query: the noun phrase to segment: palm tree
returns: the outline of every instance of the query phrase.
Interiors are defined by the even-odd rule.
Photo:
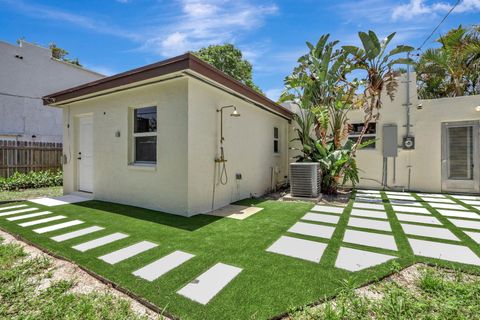
[[[476,26],[469,29],[464,28],[460,25],[459,27],[451,30],[448,33],[437,40],[441,47],[428,49],[422,54],[416,68],[419,80],[419,94],[421,98],[434,98],[448,96],[460,96],[480,93],[479,83],[480,61],[480,27]]]

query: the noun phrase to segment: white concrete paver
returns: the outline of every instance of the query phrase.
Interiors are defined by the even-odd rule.
[[[476,206],[480,206],[480,201],[472,200],[461,200],[462,202],[467,204],[469,205]]]
[[[45,211],[41,212],[34,213],[18,216],[10,217],[5,220],[11,221],[15,221],[27,219],[51,214],[53,212],[48,211]]]
[[[471,250],[467,247],[462,245],[456,245],[430,241],[414,239],[408,239],[409,242],[415,255],[439,259],[468,264],[476,265],[480,265],[480,258]]]
[[[361,231],[352,230],[346,230],[343,241],[349,243],[363,245],[373,247],[386,249],[393,250],[397,251],[397,248],[394,237],[390,235]]]
[[[427,202],[442,203],[447,203],[454,204],[456,203],[452,200],[447,198],[427,197],[421,197],[423,201]]]
[[[388,219],[386,212],[376,211],[376,210],[356,209],[352,209],[351,212],[351,216],[366,217],[373,218]]]
[[[442,215],[450,217],[457,217],[475,219],[480,219],[480,215],[474,212],[468,211],[458,211],[442,209],[437,209],[438,212]]]
[[[8,216],[20,213],[29,212],[34,211],[39,209],[37,208],[24,208],[26,209],[12,210],[14,211],[2,212],[0,213],[0,217]]]
[[[195,256],[192,254],[177,250],[155,261],[132,273],[134,275],[142,278],[148,281],[153,281],[157,279],[163,275],[176,268]]]
[[[381,264],[386,262],[397,257],[394,256],[376,253],[368,251],[361,250],[343,247],[340,247],[335,265],[335,267],[353,272],[358,271]]]
[[[27,207],[27,205],[23,204],[19,205],[17,205],[2,207],[0,207],[0,211],[2,211],[14,209],[25,207]]]
[[[449,240],[460,241],[449,229],[441,227],[434,227],[424,226],[409,224],[402,224],[401,225],[405,233],[409,235],[423,236],[427,237],[434,238]]]
[[[104,261],[109,264],[113,265],[120,262],[142,253],[158,246],[157,244],[147,241],[142,241],[132,245],[99,257],[99,259]]]
[[[45,223],[59,220],[67,218],[65,217],[67,216],[60,215],[58,216],[56,216],[37,220],[21,223],[18,225],[22,227],[27,227]]]
[[[341,207],[337,207],[324,205],[316,205],[310,210],[318,212],[334,213],[338,214],[342,214],[345,208]]]
[[[94,226],[90,227],[75,231],[60,235],[50,238],[53,240],[57,242],[61,242],[76,238],[85,235],[90,234],[94,232],[100,231],[105,229],[105,228],[97,226]]]
[[[222,263],[218,263],[212,267],[197,278],[178,291],[177,293],[189,299],[205,305],[216,295],[242,271],[243,269]]]
[[[380,221],[371,219],[351,217],[348,222],[348,226],[362,228],[378,230],[385,231],[391,231],[390,223],[387,221]]]
[[[459,195],[452,195],[452,197],[453,197],[460,200],[480,200],[480,197],[478,196]]]
[[[422,214],[432,214],[427,210],[429,209],[418,207],[413,207],[403,206],[393,205],[392,207],[394,211],[399,212],[413,213]]]
[[[456,226],[460,228],[462,228],[475,229],[480,230],[480,221],[467,220],[459,219],[448,218],[448,220]]]
[[[399,200],[391,199],[388,201],[393,205],[409,206],[422,207],[423,207],[422,203],[414,201],[403,200]]]
[[[442,225],[442,224],[436,217],[432,216],[425,215],[423,216],[419,215],[407,214],[397,213],[396,216],[399,221],[408,222],[420,223],[438,225]]]
[[[319,222],[329,223],[333,224],[337,224],[340,218],[340,216],[335,215],[323,214],[310,212],[301,218],[301,220],[305,220]]]
[[[464,231],[462,231],[466,234],[476,242],[479,244],[480,244],[480,232]]]
[[[467,208],[461,205],[457,204],[436,203],[429,202],[429,205],[436,209],[441,209],[460,210],[468,210]]]
[[[109,235],[89,241],[72,247],[74,249],[78,251],[84,252],[101,246],[106,245],[111,243],[128,237],[128,235],[121,233],[114,233]]]
[[[52,197],[46,197],[29,200],[29,201],[34,203],[43,205],[48,207],[62,205],[76,203],[93,200],[93,196],[81,195],[83,196],[73,195],[65,195],[63,196],[51,198]]]
[[[289,230],[288,228],[288,232],[294,233],[311,236],[325,238],[330,239],[335,229],[335,227],[328,226],[308,223],[300,222],[296,222]]]
[[[58,230],[69,227],[79,225],[84,223],[83,221],[79,220],[73,220],[67,222],[54,225],[41,228],[32,230],[36,233],[41,234],[53,231]]]
[[[309,261],[318,263],[320,260],[327,245],[327,244],[322,243],[314,241],[296,238],[285,236],[281,236],[278,240],[269,247],[266,251],[279,254],[301,259]]]
[[[417,199],[412,196],[404,195],[390,195],[389,193],[388,197],[389,199],[404,200],[413,201],[417,201]]]
[[[422,193],[417,193],[417,195],[423,198],[423,197],[438,198],[445,198],[445,195],[441,194]]]
[[[367,209],[371,209],[384,211],[385,209],[384,205],[382,204],[375,203],[371,203],[355,202],[353,205],[354,208]]]

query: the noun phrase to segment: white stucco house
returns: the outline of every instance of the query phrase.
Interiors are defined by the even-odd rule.
[[[238,200],[265,193],[288,179],[288,137],[293,113],[192,55],[188,53],[177,57],[44,96],[44,103],[64,111],[64,194],[80,191],[89,192],[97,199],[142,207],[187,216],[208,212]]]
[[[19,46],[0,41],[0,140],[36,141],[43,142],[62,142],[62,111],[59,109],[43,107],[41,97],[49,93],[102,78],[103,75],[69,63],[53,58],[50,49],[42,47],[23,41],[19,41]]]
[[[418,99],[415,74],[411,72],[409,80],[405,74],[398,79],[398,88],[393,102],[384,95],[379,120],[368,128],[367,139],[376,139],[376,143],[357,152],[357,160],[361,179],[359,187],[381,189],[379,188],[431,192],[468,193],[480,193],[480,95],[426,100]],[[362,110],[350,113],[350,123],[354,124],[354,131],[360,131],[363,120]],[[352,132],[351,138],[355,138],[357,132]],[[407,82],[410,86],[407,91]]]

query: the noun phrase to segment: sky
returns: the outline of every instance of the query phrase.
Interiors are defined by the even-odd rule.
[[[338,0],[334,1],[318,0],[268,0],[264,1],[246,0],[127,0],[65,1],[0,0],[0,40],[14,44],[20,38],[44,46],[53,42],[70,52],[70,58],[78,58],[85,67],[106,75],[110,75],[155,62],[212,44],[232,43],[242,50],[244,57],[252,63],[254,80],[270,99],[276,100],[283,89],[283,80],[292,70],[298,58],[306,52],[306,40],[315,43],[322,34],[328,33],[343,45],[359,45],[358,31],[373,30],[382,38],[393,32],[397,32],[391,45],[405,44],[419,47],[454,4],[458,0]],[[435,46],[434,40],[454,26],[480,24],[480,0],[460,0],[459,4],[430,40],[424,45],[423,49]]]

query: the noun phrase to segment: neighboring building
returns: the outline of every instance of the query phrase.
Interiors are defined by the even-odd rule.
[[[393,102],[384,94],[379,120],[368,129],[367,139],[376,139],[375,145],[356,152],[361,179],[359,187],[380,189],[384,186],[393,189],[432,192],[480,193],[480,95],[426,100],[419,100],[417,96],[415,74],[412,72],[410,79],[409,101],[410,105],[410,129],[407,134],[407,97],[406,74],[398,79],[398,89]],[[355,110],[349,117],[355,128],[360,132],[364,113]],[[403,142],[407,135],[414,138]],[[356,132],[352,132],[353,139]]]
[[[45,142],[61,142],[63,130],[62,125],[62,110],[55,108],[47,108],[43,106],[41,97],[49,93],[105,77],[100,74],[69,63],[58,60],[52,57],[50,49],[38,46],[21,40],[18,46],[0,41],[0,140],[38,141]]]
[[[180,56],[49,95],[44,98],[44,103],[64,109],[64,152],[67,160],[64,166],[64,194],[80,191],[91,192],[96,199],[143,207],[188,216],[211,211],[238,200],[265,193],[288,179],[288,134],[292,113],[253,90],[188,53]],[[223,121],[219,111],[223,106]],[[224,140],[220,144],[222,128]],[[222,162],[222,146],[224,157]]]

